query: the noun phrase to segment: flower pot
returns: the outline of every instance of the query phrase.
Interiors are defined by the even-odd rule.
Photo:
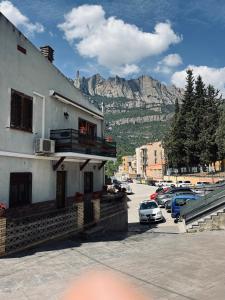
[[[5,209],[1,208],[0,211],[0,217],[4,217],[5,215]]]

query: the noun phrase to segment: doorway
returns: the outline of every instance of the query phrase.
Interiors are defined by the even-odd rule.
[[[66,171],[57,171],[56,188],[56,204],[57,208],[63,208],[65,207],[66,191]]]
[[[92,199],[93,187],[93,172],[84,172],[84,222],[85,224],[89,224],[93,222],[94,220],[94,215]]]

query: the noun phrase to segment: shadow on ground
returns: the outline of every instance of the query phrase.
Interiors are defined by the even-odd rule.
[[[124,232],[102,232],[97,234],[93,234],[93,236],[86,235],[84,232],[66,237],[66,238],[49,241],[39,245],[34,246],[16,253],[10,254],[1,258],[0,259],[9,258],[18,258],[22,257],[35,255],[37,253],[44,252],[61,250],[78,247],[82,244],[87,243],[92,243],[109,241],[121,241],[127,239],[127,238],[135,235],[139,235],[144,233],[150,229],[148,224],[146,225],[141,225],[138,223],[130,223],[128,226],[128,231]]]

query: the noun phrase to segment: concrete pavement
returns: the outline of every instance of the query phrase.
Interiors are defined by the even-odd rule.
[[[87,241],[79,240],[75,237],[60,241],[52,242],[32,249],[7,258],[0,259],[0,300],[56,300],[60,299],[70,281],[78,277],[86,270],[100,268],[114,271],[127,278],[139,288],[147,293],[149,299],[158,300],[225,300],[225,231],[208,232],[193,234],[178,234],[172,231],[169,224],[162,224],[157,228],[140,227],[138,223],[137,206],[139,199],[147,196],[152,187],[141,186],[134,187],[136,192],[129,203],[129,210],[130,230],[129,234],[109,234],[98,239],[97,238]],[[131,229],[135,223],[136,229],[141,228],[141,231]]]

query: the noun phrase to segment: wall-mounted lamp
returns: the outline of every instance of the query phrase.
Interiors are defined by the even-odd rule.
[[[64,112],[64,116],[66,120],[67,119],[69,118],[69,113],[68,112]]]

